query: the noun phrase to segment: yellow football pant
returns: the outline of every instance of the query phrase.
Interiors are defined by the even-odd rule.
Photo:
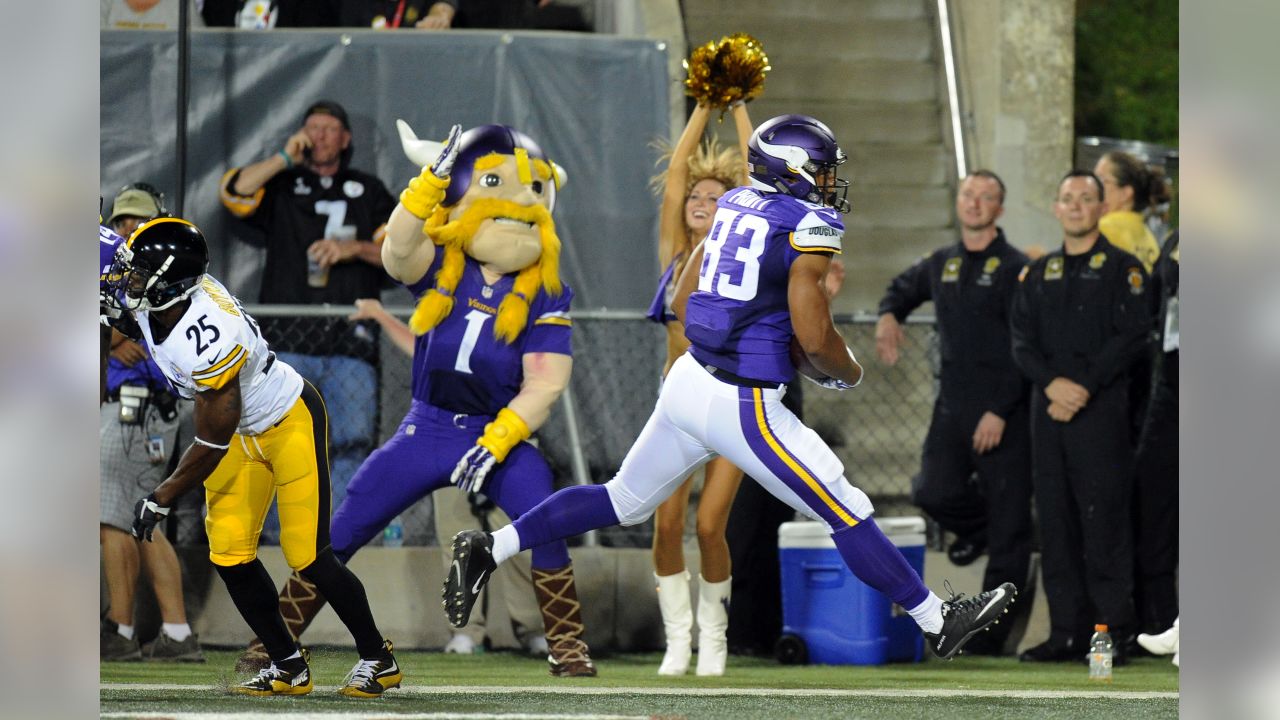
[[[277,425],[258,436],[233,435],[228,453],[204,483],[208,510],[205,522],[210,548],[210,559],[215,565],[230,566],[251,562],[255,557],[263,524],[273,498],[277,500],[281,528],[280,544],[289,566],[301,571],[314,561],[319,551],[330,544],[329,529],[331,507],[328,448],[328,418],[322,398],[310,382],[305,382],[300,398]]]

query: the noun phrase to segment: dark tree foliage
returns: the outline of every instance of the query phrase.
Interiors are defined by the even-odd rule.
[[[1179,71],[1178,36],[1178,0],[1078,0],[1076,23],[1075,130],[1077,136],[1093,135],[1145,141],[1177,147],[1178,142],[1178,93]]]

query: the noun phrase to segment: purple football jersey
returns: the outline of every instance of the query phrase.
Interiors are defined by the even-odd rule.
[[[844,227],[836,210],[787,196],[743,187],[732,190],[719,199],[713,225],[705,241],[698,289],[692,293],[686,311],[685,334],[692,344],[691,351],[697,360],[746,378],[771,382],[789,382],[796,372],[789,358],[789,344],[793,335],[787,297],[790,268],[795,259],[805,252],[840,253]]]
[[[458,414],[493,415],[508,404],[519,391],[523,380],[523,354],[545,352],[571,355],[571,323],[569,311],[573,293],[567,285],[558,297],[540,292],[533,298],[526,327],[511,345],[494,336],[495,319],[500,302],[512,290],[516,275],[504,275],[493,285],[486,285],[478,262],[467,256],[463,274],[455,293],[455,304],[448,316],[430,332],[416,338],[413,365],[413,398]],[[438,253],[423,279],[407,287],[417,298],[431,288],[443,260],[443,251]]]
[[[100,252],[100,291],[106,285],[114,260],[115,251],[124,243],[124,238],[103,225],[99,227]]]

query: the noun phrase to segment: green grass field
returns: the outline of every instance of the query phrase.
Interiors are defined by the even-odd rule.
[[[556,679],[548,676],[544,662],[509,653],[461,656],[427,652],[396,653],[406,675],[405,686],[377,700],[355,700],[336,695],[336,688],[356,659],[352,650],[313,649],[312,668],[317,688],[311,695],[295,698],[249,698],[228,694],[236,651],[206,651],[208,662],[202,665],[102,663],[101,713],[108,718],[254,718],[272,715],[336,718],[642,718],[732,718],[742,720],[773,718],[926,718],[930,720],[970,718],[1134,719],[1178,717],[1178,671],[1165,659],[1141,659],[1117,669],[1111,684],[1090,682],[1084,664],[1024,665],[1014,659],[960,658],[955,661],[873,667],[782,666],[765,659],[731,658],[728,676],[721,678],[657,678],[658,654],[597,657],[600,676],[593,679]]]

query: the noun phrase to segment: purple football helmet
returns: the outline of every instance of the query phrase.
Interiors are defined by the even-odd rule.
[[[518,147],[525,150],[530,158],[551,162],[533,139],[521,132],[505,125],[489,124],[468,129],[458,138],[459,149],[451,174],[451,180],[443,201],[444,207],[451,207],[459,201],[470,186],[476,160],[491,153],[513,155]],[[547,207],[553,211],[556,197],[556,184],[554,175],[545,188],[549,202]]]
[[[809,202],[831,207],[842,213],[849,213],[850,205],[847,199],[848,180],[836,178],[836,168],[848,160],[828,127],[814,118],[805,115],[791,114],[773,118],[760,125],[754,132],[748,143],[749,174],[753,188],[774,192],[781,192]],[[821,174],[826,182],[819,182]]]

